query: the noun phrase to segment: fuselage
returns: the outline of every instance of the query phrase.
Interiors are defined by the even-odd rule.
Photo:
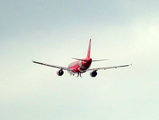
[[[91,58],[86,58],[84,59],[70,63],[68,66],[68,70],[69,69],[74,73],[82,73],[86,72],[87,69],[91,66],[92,60]]]

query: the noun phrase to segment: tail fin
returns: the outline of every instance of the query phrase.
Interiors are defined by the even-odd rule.
[[[88,49],[87,54],[87,58],[90,58],[91,46],[91,42],[92,40],[90,38]]]

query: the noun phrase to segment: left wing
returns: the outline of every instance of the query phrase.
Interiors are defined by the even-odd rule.
[[[115,69],[122,67],[127,67],[132,65],[133,64],[129,64],[127,65],[115,66],[107,67],[95,68],[88,69],[87,71],[90,71],[95,70],[95,71],[99,70],[103,70],[117,68]]]
[[[69,71],[70,70],[66,67],[59,66],[53,65],[48,64],[35,61],[31,61],[34,63],[42,65],[51,67],[60,69],[67,70]]]

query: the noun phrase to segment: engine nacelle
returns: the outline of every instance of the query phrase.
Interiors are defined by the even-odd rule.
[[[64,73],[65,72],[61,69],[57,71],[57,75],[59,76],[62,76]]]
[[[91,77],[96,77],[97,75],[97,71],[92,71],[90,74]]]

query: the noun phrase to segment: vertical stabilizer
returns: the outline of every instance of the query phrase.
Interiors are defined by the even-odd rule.
[[[91,42],[92,40],[90,38],[88,49],[87,54],[87,58],[90,58],[91,46]]]

